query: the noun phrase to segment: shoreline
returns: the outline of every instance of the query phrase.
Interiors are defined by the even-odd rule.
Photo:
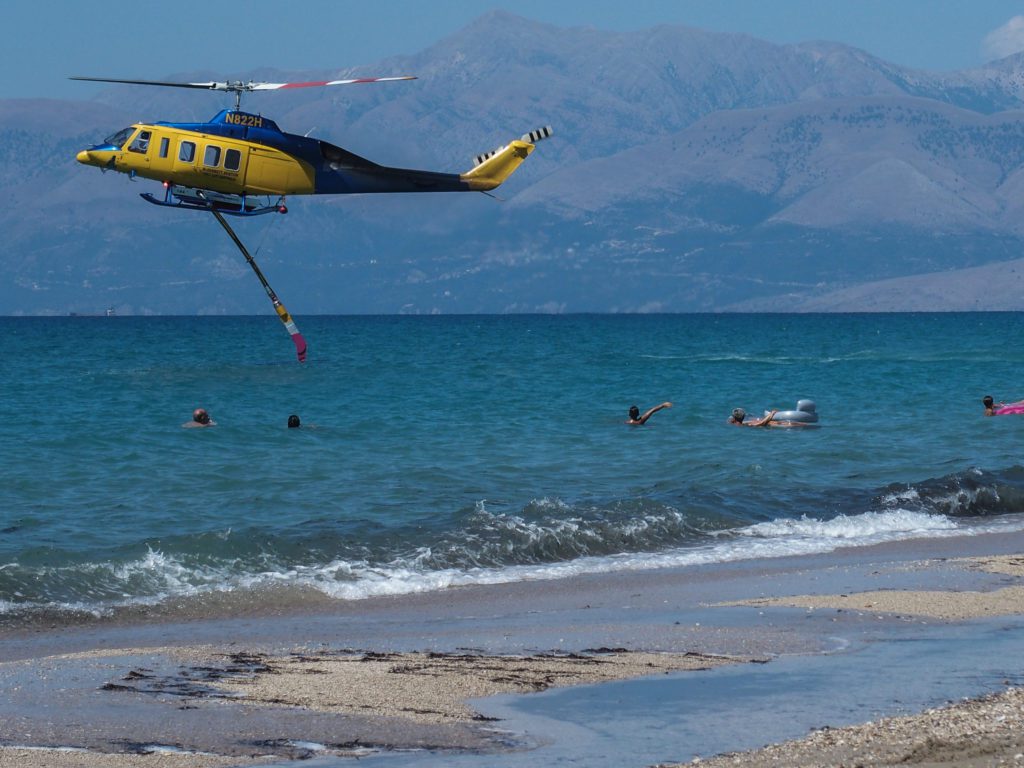
[[[839,632],[857,642],[888,642],[914,626],[952,626],[976,617],[1024,615],[1024,533],[987,537],[911,540],[820,555],[490,586],[328,605],[329,610],[261,615],[258,604],[246,615],[221,619],[108,622],[68,628],[34,628],[0,633],[0,722],[0,766],[231,766],[332,754],[347,756],[394,748],[425,748],[485,754],[534,747],[525,735],[500,731],[465,702],[471,698],[653,675],[793,656],[842,653],[831,640]],[[1006,695],[911,716],[912,730],[928,729],[937,745],[964,709],[979,723],[985,705],[1016,723],[1024,711],[1024,696],[1014,687]],[[747,752],[701,761],[708,765],[828,765],[798,762],[802,742],[786,742],[786,758]],[[886,765],[886,733],[902,733],[882,718],[857,758],[866,765]],[[968,766],[953,744],[931,765]],[[1018,744],[993,730],[977,732],[992,747]],[[824,735],[846,733],[844,728],[809,735],[817,750]],[[59,746],[90,750],[86,752],[24,749]],[[47,718],[31,716],[45,707]],[[158,744],[163,751],[141,754]]]
[[[841,568],[855,569],[862,560],[909,561],[918,569],[925,560],[953,561],[972,557],[1013,556],[1024,549],[1024,529],[1004,532],[894,540],[817,552],[640,569],[591,572],[550,579],[541,578],[452,586],[440,589],[348,599],[332,598],[312,587],[275,587],[207,593],[187,598],[173,598],[157,604],[120,607],[110,614],[96,615],[84,610],[59,616],[31,613],[0,619],[0,661],[16,657],[22,640],[30,656],[44,646],[52,653],[72,652],[89,646],[91,636],[107,635],[110,631],[151,634],[170,640],[191,634],[182,627],[199,627],[206,638],[224,639],[217,629],[234,623],[257,626],[261,640],[274,634],[269,625],[279,620],[297,622],[306,619],[331,621],[395,611],[430,612],[447,610],[452,604],[493,604],[492,596],[518,604],[539,597],[547,603],[552,593],[563,590],[584,593],[614,590],[617,582],[634,584],[640,589],[685,585],[693,577],[715,589],[715,583],[755,571],[775,575],[812,569],[823,574]],[[698,601],[702,605],[715,605],[714,599]],[[296,590],[302,593],[300,601],[295,601]]]
[[[817,730],[802,738],[744,752],[728,753],[684,763],[662,763],[655,768],[681,768],[685,765],[707,768],[826,768],[846,766],[947,766],[951,768],[981,768],[985,766],[1015,766],[1024,764],[1024,687],[1013,687],[1001,693],[986,695],[943,707],[931,708],[913,715],[883,718],[860,725]]]

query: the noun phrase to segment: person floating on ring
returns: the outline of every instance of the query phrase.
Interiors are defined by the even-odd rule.
[[[777,412],[777,409],[773,409],[761,419],[745,421],[746,413],[744,409],[738,407],[733,409],[732,413],[727,422],[738,426],[754,427],[768,426],[774,416]]]

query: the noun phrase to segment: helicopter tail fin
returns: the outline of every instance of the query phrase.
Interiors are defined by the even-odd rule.
[[[549,125],[530,132],[502,147],[480,155],[475,158],[475,166],[469,171],[461,175],[461,179],[469,185],[471,189],[478,191],[486,191],[496,188],[506,180],[532,152],[536,143],[551,136],[553,132]]]

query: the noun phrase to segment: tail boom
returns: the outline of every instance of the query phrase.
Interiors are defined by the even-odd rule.
[[[551,127],[544,127],[530,132],[493,151],[477,156],[473,168],[460,174],[397,168],[378,165],[324,141],[318,142],[320,158],[316,175],[315,194],[419,192],[489,191],[495,189],[508,179],[511,175],[534,150],[535,143],[552,135]]]
[[[549,125],[529,132],[504,146],[476,157],[474,168],[461,175],[461,179],[468,184],[470,189],[476,191],[488,191],[497,187],[507,179],[532,152],[537,142],[551,136],[553,132]]]
[[[469,171],[460,176],[461,180],[467,184],[470,190],[477,191],[487,191],[497,188],[515,171],[534,149],[533,144],[519,140],[514,140],[496,152]]]

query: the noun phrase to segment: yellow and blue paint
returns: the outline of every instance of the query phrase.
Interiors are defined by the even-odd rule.
[[[275,122],[262,116],[234,110],[223,110],[207,123],[136,123],[77,155],[80,163],[162,182],[169,191],[163,203],[150,195],[142,195],[152,202],[169,205],[172,191],[189,207],[209,209],[210,201],[178,193],[179,188],[207,191],[241,198],[241,212],[245,213],[247,196],[269,196],[406,192],[488,191],[502,184],[532,152],[535,141],[550,135],[550,128],[540,129],[479,158],[476,166],[466,173],[456,174],[387,167],[375,163],[322,140],[282,132]]]

